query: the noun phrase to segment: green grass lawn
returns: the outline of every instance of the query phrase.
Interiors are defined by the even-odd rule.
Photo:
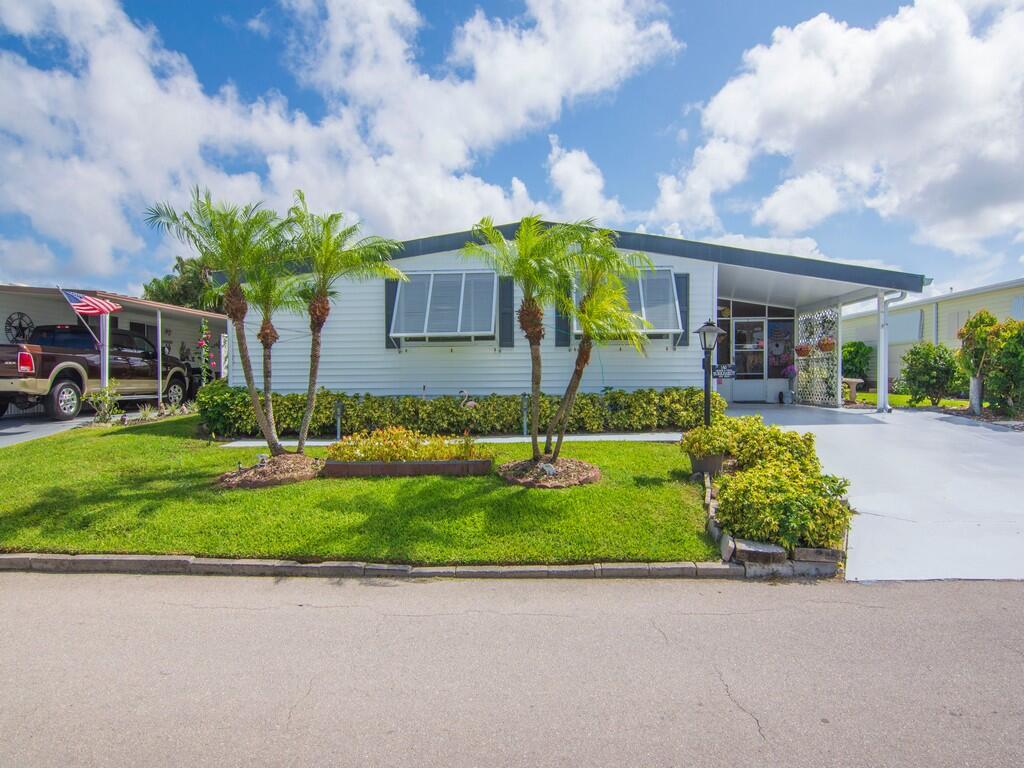
[[[596,485],[553,491],[507,486],[495,476],[471,478],[320,479],[294,485],[254,490],[219,490],[212,485],[217,475],[241,463],[252,464],[260,450],[226,449],[194,437],[199,419],[193,416],[129,427],[79,429],[0,450],[0,550],[88,553],[157,553],[236,557],[275,557],[304,560],[345,559],[429,564],[706,560],[717,556],[704,531],[699,487],[688,482],[689,462],[676,445],[641,443],[567,443],[563,453],[598,464],[604,479]],[[495,445],[497,463],[527,455],[528,445]]]
[[[889,393],[889,402],[891,407],[930,407],[930,401],[927,400],[923,401],[916,406],[911,406],[909,402],[909,395],[893,394]],[[967,400],[957,399],[942,399],[940,402],[940,407],[951,408],[967,408],[969,404]],[[857,402],[873,405],[877,405],[877,393],[871,392],[866,393],[857,393]]]

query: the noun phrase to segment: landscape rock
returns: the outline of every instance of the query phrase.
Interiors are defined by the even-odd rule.
[[[798,561],[831,562],[841,562],[844,558],[845,553],[841,550],[826,548],[810,548],[796,547],[793,552],[793,560]]]
[[[735,541],[735,552],[733,556],[738,562],[768,564],[785,562],[787,558],[787,552],[783,547],[773,544],[738,538]]]

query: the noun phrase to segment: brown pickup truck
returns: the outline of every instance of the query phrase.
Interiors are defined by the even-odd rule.
[[[0,417],[12,404],[25,408],[42,403],[48,416],[57,420],[67,420],[76,417],[81,409],[83,396],[100,387],[100,357],[96,342],[86,328],[74,325],[36,326],[26,343],[0,345]],[[157,355],[153,344],[145,337],[130,331],[110,330],[109,378],[117,381],[117,394],[126,398],[144,399],[157,397]],[[177,358],[164,354],[162,361],[162,388],[164,401],[171,405],[178,405],[185,399],[191,378],[189,367]]]

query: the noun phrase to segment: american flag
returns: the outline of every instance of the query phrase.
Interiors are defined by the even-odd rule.
[[[116,303],[103,299],[66,290],[61,289],[62,293],[74,311],[81,315],[87,315],[92,316],[108,314],[119,311],[123,308]]]

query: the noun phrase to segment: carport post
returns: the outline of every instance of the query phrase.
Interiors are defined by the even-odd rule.
[[[878,319],[877,380],[877,411],[885,413],[889,412],[888,395],[888,338],[887,305],[884,291],[878,291]]]
[[[100,343],[100,385],[103,390],[109,386],[109,314],[105,313],[98,316],[99,323]]]
[[[157,396],[159,406],[163,406],[162,399],[162,313],[160,309],[156,309],[156,349],[157,371]]]

